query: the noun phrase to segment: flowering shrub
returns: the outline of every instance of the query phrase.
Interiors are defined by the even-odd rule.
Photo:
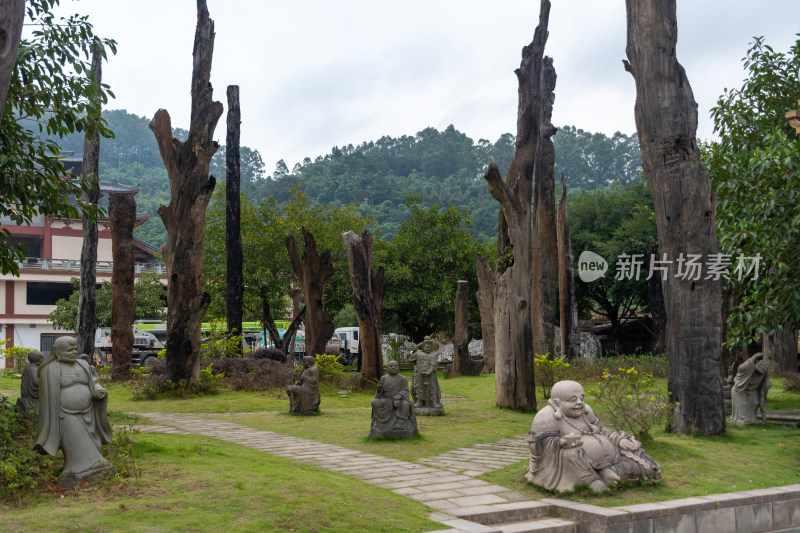
[[[542,388],[543,393],[545,400],[550,398],[552,386],[557,382],[567,378],[567,370],[570,365],[565,360],[565,355],[555,358],[549,359],[549,353],[544,355],[534,354],[535,378],[536,384]]]
[[[635,435],[637,439],[643,442],[651,440],[650,430],[658,424],[664,422],[675,405],[669,402],[667,393],[655,390],[653,374],[638,371],[634,366],[628,369],[619,368],[613,373],[606,369],[597,387],[588,392],[596,398],[597,403],[604,407],[608,411],[608,415],[617,430],[625,430]]]
[[[344,367],[339,361],[339,356],[332,354],[317,354],[315,357],[315,366],[319,369],[320,381],[323,382],[331,382],[333,385],[337,382],[344,371]],[[302,366],[300,370],[302,373]]]

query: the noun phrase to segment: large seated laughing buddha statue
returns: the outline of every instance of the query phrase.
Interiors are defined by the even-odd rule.
[[[603,427],[589,406],[584,403],[584,391],[579,383],[572,381],[561,381],[554,384],[548,404],[535,415],[528,437],[530,453],[530,462],[526,477],[529,482],[549,490],[560,492],[569,492],[582,485],[587,486],[593,491],[600,492],[622,480],[631,483],[642,480],[646,483],[659,482],[661,475],[660,465],[645,453],[640,443],[625,432],[615,432]]]

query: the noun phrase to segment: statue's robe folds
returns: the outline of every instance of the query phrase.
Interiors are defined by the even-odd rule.
[[[600,473],[609,468],[622,480],[633,483],[643,478],[646,483],[655,483],[661,478],[660,465],[646,454],[641,447],[633,451],[625,451],[620,448],[620,441],[629,438],[628,434],[614,432],[603,427],[588,406],[585,418],[591,429],[591,434],[581,434],[582,445],[574,447],[561,447],[561,440],[566,434],[578,432],[564,420],[556,420],[553,408],[548,405],[537,413],[528,436],[530,455],[529,467],[525,478],[531,483],[553,491],[564,492],[572,491],[578,485],[589,485],[596,481],[607,482]]]
[[[739,424],[758,423],[757,412],[759,405],[766,402],[766,395],[771,386],[768,370],[765,374],[760,372],[756,364],[758,359],[763,358],[763,354],[759,353],[749,358],[738,367],[731,391],[731,403],[732,409],[730,421]]]
[[[101,399],[93,399],[94,390],[102,389],[86,361],[78,360],[73,363],[63,363],[52,357],[38,367],[40,400],[38,428],[34,449],[40,452],[55,456],[60,448],[63,452],[65,460],[63,472],[73,474],[77,477],[108,468],[108,463],[101,455],[101,446],[111,442],[112,431],[107,419],[107,394]]]
[[[407,379],[399,374],[394,375],[389,374],[382,376],[378,384],[375,398],[371,401],[372,415],[370,438],[379,437],[395,437],[410,438],[417,434],[416,418],[411,405]]]
[[[27,365],[23,371],[22,375],[20,391],[20,398],[17,399],[16,408],[19,413],[24,415],[29,412],[33,412],[38,415],[39,405],[39,394],[38,371],[38,365],[32,363]]]
[[[321,399],[319,389],[319,369],[315,366],[311,366],[303,370],[297,384],[287,386],[287,392],[290,398],[290,410],[295,413],[302,414],[310,414],[314,413],[318,410]]]

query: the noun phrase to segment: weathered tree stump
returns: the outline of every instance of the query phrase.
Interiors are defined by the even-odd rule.
[[[124,380],[130,378],[134,337],[132,328],[135,308],[134,285],[134,265],[135,251],[133,233],[136,217],[136,202],[133,195],[112,195],[109,199],[109,208],[111,225],[113,266],[111,298],[112,377],[116,380]]]
[[[84,216],[82,221],[83,235],[80,264],[81,268],[76,336],[78,353],[92,356],[94,352],[97,323],[96,310],[96,271],[98,235],[97,219]],[[83,191],[81,195],[83,202],[97,208],[99,199],[99,180],[98,175],[100,140],[99,130],[85,138],[82,168]],[[94,77],[93,87],[99,88],[102,76],[102,55],[99,50],[99,44],[95,42],[92,57],[91,72]],[[100,116],[90,117],[89,120],[99,124]],[[94,98],[94,103],[100,106],[99,95]]]
[[[227,88],[228,107],[226,145],[226,265],[227,269],[226,286],[226,317],[227,333],[229,337],[242,335],[244,281],[243,274],[243,257],[241,231],[240,172],[240,133],[241,115],[239,101],[239,86],[232,85]],[[242,356],[243,347],[241,341],[237,345],[237,355]]]
[[[350,277],[353,290],[353,303],[359,326],[360,337],[359,348],[361,352],[360,358],[362,378],[362,386],[371,386],[382,377],[383,365],[382,348],[380,340],[380,315],[385,291],[383,266],[373,275],[372,268],[372,237],[368,230],[359,236],[350,231],[343,235],[347,253]]]
[[[213,133],[223,110],[222,103],[213,101],[210,77],[214,40],[214,23],[210,18],[205,0],[197,0],[197,24],[194,43],[191,92],[192,98],[189,134],[185,143],[173,138],[170,114],[165,109],[159,109],[150,123],[168,174],[171,191],[170,203],[158,210],[167,231],[168,241],[161,247],[168,274],[168,293],[166,371],[166,378],[175,383],[195,384],[199,376],[199,360],[201,345],[201,324],[206,310],[210,304],[210,295],[201,291],[205,213],[216,183],[215,177],[209,175],[210,162],[219,145],[213,139]]]
[[[313,235],[304,228],[302,228],[305,249],[302,257],[299,256],[293,235],[286,238],[286,242],[291,262],[304,295],[306,304],[305,311],[306,337],[305,342],[307,355],[312,356],[325,353],[326,346],[334,332],[333,317],[324,310],[324,295],[325,287],[333,274],[332,253],[328,250],[319,255]]]
[[[572,252],[567,213],[567,187],[561,174],[562,193],[558,208],[558,228],[559,286],[560,320],[561,342],[562,352],[568,360],[572,360],[580,356],[580,336],[578,330],[578,318],[576,298],[574,284],[574,275],[573,266],[574,258]]]
[[[532,295],[531,299],[532,319],[533,352],[541,355],[554,353],[554,331],[558,307],[557,300],[558,280],[557,269],[558,261],[554,172],[555,153],[552,137],[558,130],[551,124],[556,76],[552,58],[545,57],[542,74],[542,122],[534,178],[533,214],[534,218],[534,227],[532,257]]]
[[[523,410],[536,410],[530,304],[531,286],[531,208],[534,170],[540,134],[541,118],[541,75],[550,9],[550,0],[542,0],[539,21],[531,43],[524,47],[520,67],[515,71],[519,85],[518,93],[519,97],[515,153],[504,182],[496,165],[492,163],[484,177],[487,182],[490,194],[499,202],[502,215],[499,222],[498,247],[495,288],[495,397],[497,406]]]
[[[716,233],[715,206],[708,172],[702,164],[700,151],[696,140],[697,108],[687,76],[676,56],[677,28],[675,0],[626,0],[627,18],[627,58],[624,66],[633,76],[636,86],[635,116],[642,157],[643,169],[653,195],[660,251],[673,261],[693,253],[705,260],[720,252]],[[668,387],[672,401],[679,403],[670,424],[671,430],[682,433],[695,431],[701,434],[717,434],[725,431],[722,388],[718,374],[722,337],[720,284],[719,280],[680,278],[671,274],[663,283],[667,323],[666,351],[669,359]]]
[[[495,344],[494,321],[494,275],[488,261],[479,254],[475,253],[475,258],[478,282],[479,288],[476,294],[481,321],[481,332],[483,344],[483,373],[495,373]]]
[[[469,283],[464,280],[458,280],[455,301],[455,329],[453,341],[454,349],[452,368],[452,376],[457,376],[461,375],[470,376],[480,375],[482,365],[472,360],[469,352],[468,313]]]

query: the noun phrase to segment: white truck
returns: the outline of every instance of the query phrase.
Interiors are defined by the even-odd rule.
[[[149,332],[140,330],[134,324],[133,328],[134,340],[131,363],[134,367],[147,366],[149,360],[155,360],[159,351],[165,346],[158,340],[156,336]],[[94,357],[95,363],[99,366],[110,366],[112,363],[111,353],[112,349],[111,336],[111,328],[98,328],[96,332],[95,341],[95,352]]]
[[[358,356],[359,340],[359,327],[341,327],[335,329],[334,336],[338,337],[342,341],[341,348],[341,353],[348,364],[355,364]]]

